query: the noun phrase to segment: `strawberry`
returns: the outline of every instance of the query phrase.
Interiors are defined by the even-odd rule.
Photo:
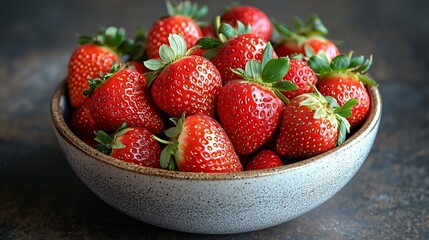
[[[194,46],[197,40],[203,36],[200,28],[194,20],[203,16],[207,13],[208,7],[203,5],[199,10],[197,4],[192,4],[188,1],[181,2],[178,4],[173,4],[167,0],[166,3],[169,16],[160,19],[155,22],[148,33],[146,42],[147,54],[150,59],[155,59],[160,57],[159,52],[159,48],[164,44],[168,44],[168,38],[170,34],[179,34],[183,36],[186,42],[187,49]]]
[[[160,168],[160,160],[161,149],[157,141],[152,138],[152,134],[145,128],[137,127],[127,127],[127,123],[123,123],[114,133],[110,135],[103,131],[97,131],[95,140],[100,143],[97,147],[98,150],[106,154],[129,163],[133,163],[138,165],[156,168]]]
[[[278,167],[283,165],[283,164],[280,158],[277,154],[277,153],[271,150],[263,149],[265,150],[262,150],[250,161],[246,167],[246,171],[263,169],[272,168]]]
[[[233,69],[233,72],[244,78],[246,80],[234,80],[227,83],[220,92],[217,107],[217,112],[221,123],[231,140],[238,155],[248,155],[252,153],[262,146],[275,132],[280,121],[281,115],[287,100],[279,90],[285,91],[291,89],[296,89],[296,86],[288,81],[281,81],[288,70],[289,58],[283,58],[273,59],[271,44],[268,44],[263,54],[262,63],[255,59],[248,61],[244,70],[242,69]]]
[[[290,81],[296,85],[299,88],[293,91],[282,92],[288,99],[292,99],[295,97],[304,93],[308,93],[312,92],[312,88],[309,84],[315,85],[317,82],[317,77],[315,73],[308,65],[306,61],[295,58],[291,58],[289,64],[289,69],[285,76],[284,75],[283,81]]]
[[[278,33],[283,37],[275,48],[276,53],[280,56],[290,56],[294,54],[302,54],[308,57],[312,55],[324,54],[328,59],[332,59],[341,53],[333,42],[324,37],[328,32],[319,17],[315,15],[310,15],[305,24],[299,18],[295,18],[295,31],[276,23],[273,23]]]
[[[365,60],[363,56],[353,57],[351,52],[349,56],[340,55],[334,58],[331,62],[319,56],[314,56],[310,58],[308,63],[314,70],[318,76],[319,80],[316,87],[324,96],[331,96],[335,98],[340,106],[346,103],[350,98],[356,98],[359,102],[353,107],[351,116],[347,117],[352,129],[355,129],[362,124],[368,114],[370,106],[370,97],[364,83],[373,86],[377,86],[374,80],[364,74],[368,71],[372,63],[372,56],[368,59]]]
[[[85,101],[82,106],[81,106],[75,111],[73,113],[70,120],[70,128],[75,135],[79,137],[85,136],[88,135],[92,136],[95,131],[98,130],[96,123],[92,117],[90,113],[89,107],[90,103],[89,101]]]
[[[132,69],[120,67],[115,63],[109,73],[102,74],[100,78],[93,79],[89,82],[91,87],[84,94],[91,95],[88,108],[92,118],[95,122],[98,128],[105,131],[114,131],[118,126],[124,122],[128,123],[129,127],[144,127],[154,134],[161,133],[165,128],[166,124],[162,114],[150,98],[149,90],[145,81],[145,76]]]
[[[239,159],[235,152],[233,147],[227,135],[219,123],[214,119],[206,115],[200,114],[185,117],[184,113],[180,119],[171,119],[176,126],[164,131],[170,140],[166,141],[153,136],[153,138],[167,145],[162,151],[160,160],[162,168],[173,169],[177,168],[179,171],[212,173],[225,172],[241,172],[243,169]]]
[[[221,17],[221,22],[229,24],[237,28],[237,21],[239,21],[246,25],[250,25],[252,29],[252,33],[258,35],[267,42],[271,39],[272,31],[272,25],[270,20],[264,12],[254,6],[238,5],[230,8],[223,13]]]
[[[261,60],[263,51],[267,45],[266,41],[254,33],[249,33],[251,30],[250,26],[245,26],[239,21],[237,29],[233,28],[231,25],[224,23],[220,24],[218,39],[208,38],[201,38],[196,44],[201,46],[204,49],[220,48],[211,60],[216,67],[220,72],[223,84],[225,84],[230,81],[237,79],[237,75],[234,74],[231,69],[238,68],[245,68],[246,62],[252,59]],[[273,52],[273,57],[277,59],[277,55]]]
[[[279,135],[276,144],[276,152],[281,156],[291,159],[303,159],[311,157],[332,149],[337,145],[341,145],[345,141],[346,133],[350,131],[350,126],[348,122],[345,118],[351,114],[351,109],[356,103],[357,99],[351,99],[340,108],[335,99],[329,96],[325,97],[315,89],[316,92],[303,94],[296,97],[285,107],[283,114]]]
[[[98,35],[96,37],[86,36],[81,36],[79,40],[81,45],[74,51],[69,61],[68,70],[67,82],[69,93],[69,99],[72,107],[77,108],[83,104],[86,101],[87,97],[83,95],[84,90],[89,88],[88,78],[95,78],[101,73],[108,72],[114,62],[121,62],[119,56],[126,53],[124,49],[125,46],[130,47],[133,43],[125,39],[125,30],[112,27],[106,28],[108,29],[101,28]]]
[[[149,74],[148,82],[153,100],[159,107],[173,117],[179,117],[183,113],[190,115],[198,113],[205,114],[213,117],[218,94],[222,86],[222,81],[219,73],[215,66],[208,60],[204,57],[193,55],[189,55],[192,49],[187,50],[186,43],[182,36],[172,33],[169,37],[169,42],[170,46],[164,45],[160,46],[160,53],[161,59],[152,59],[144,62],[145,66],[154,71]]]

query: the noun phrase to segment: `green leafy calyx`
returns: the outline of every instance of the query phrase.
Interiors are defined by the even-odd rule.
[[[189,1],[184,1],[177,3],[173,3],[168,0],[166,0],[166,5],[169,16],[176,16],[178,15],[185,16],[189,17],[193,19],[196,19],[204,17],[207,13],[208,12],[208,8],[205,4],[201,7],[199,7],[197,3],[192,3]]]
[[[319,17],[315,13],[308,16],[305,22],[300,18],[295,16],[293,19],[294,28],[292,29],[284,25],[274,22],[273,24],[278,34],[283,37],[288,38],[294,38],[298,39],[301,37],[307,38],[313,36],[323,36],[328,34],[328,31]]]
[[[309,83],[313,89],[313,93],[308,93],[301,95],[305,97],[304,101],[300,102],[299,106],[305,106],[314,111],[314,119],[324,118],[328,118],[331,123],[339,127],[339,133],[337,141],[337,145],[341,145],[345,141],[347,133],[351,132],[350,131],[350,124],[346,118],[352,115],[352,108],[358,103],[357,99],[353,98],[347,101],[343,106],[339,106],[335,98],[328,96],[323,96],[313,85]]]
[[[97,149],[101,152],[105,154],[110,155],[113,149],[122,149],[126,147],[123,143],[118,140],[118,138],[122,136],[132,129],[128,128],[127,127],[127,123],[125,122],[112,134],[108,134],[105,132],[101,130],[95,132],[95,139],[99,144],[97,145]]]
[[[95,90],[95,89],[103,84],[117,72],[121,69],[125,67],[126,66],[122,66],[115,61],[114,61],[112,66],[109,71],[110,72],[104,73],[100,73],[98,78],[92,78],[94,79],[89,78],[87,79],[90,87],[89,89],[84,90],[83,95],[86,96],[90,96]]]
[[[152,138],[161,143],[167,145],[161,152],[160,160],[160,164],[162,168],[171,170],[175,170],[175,157],[177,153],[179,144],[178,139],[183,129],[183,125],[185,121],[185,116],[184,112],[180,118],[170,118],[174,125],[174,126],[164,131],[164,133],[170,140],[164,140],[152,134]]]
[[[268,42],[266,47],[264,50],[261,61],[254,59],[248,61],[245,66],[245,69],[238,68],[232,69],[233,72],[248,81],[253,82],[258,84],[269,88],[273,90],[279,98],[287,104],[289,101],[280,91],[290,91],[298,89],[296,85],[289,81],[282,81],[283,77],[285,76],[289,69],[289,58],[285,57],[273,59],[273,50],[270,42]]]
[[[79,36],[79,45],[88,44],[95,44],[107,47],[115,52],[120,55],[132,54],[138,47],[134,40],[125,38],[125,29],[111,26],[107,28],[103,27],[99,29],[96,36],[83,35]]]
[[[147,82],[149,86],[154,78],[168,65],[177,60],[189,55],[193,51],[200,46],[197,46],[188,50],[187,47],[186,42],[182,36],[177,34],[170,34],[168,38],[169,45],[163,44],[159,49],[160,59],[151,59],[144,62],[144,65],[153,72],[147,73],[148,77]]]
[[[206,37],[199,39],[196,43],[196,45],[198,45],[203,49],[205,50],[219,48],[224,45],[224,43],[228,41],[228,39],[231,39],[243,34],[251,32],[251,28],[250,24],[246,25],[244,25],[241,21],[237,21],[237,27],[235,28],[231,25],[227,23],[220,23],[220,16],[217,16],[215,21],[214,24],[216,30],[217,28],[217,37],[219,38],[214,38]]]
[[[351,51],[349,55],[339,55],[333,58],[331,62],[326,58],[316,55],[311,56],[308,61],[308,65],[315,71],[319,78],[322,78],[331,74],[339,73],[343,73],[348,75],[361,81],[371,86],[379,86],[372,78],[364,74],[369,70],[373,60],[372,55],[367,59],[362,56],[353,57]]]

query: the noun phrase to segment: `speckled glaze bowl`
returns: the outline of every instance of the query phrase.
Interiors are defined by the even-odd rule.
[[[132,165],[103,154],[85,144],[72,133],[66,123],[71,111],[66,98],[66,85],[64,80],[58,87],[53,95],[51,109],[54,130],[60,146],[71,167],[84,183],[90,189],[101,199],[120,211],[144,222],[164,228],[193,233],[220,234],[246,232],[278,225],[303,214],[317,207],[335,194],[354,176],[369,154],[377,133],[381,116],[382,105],[379,89],[370,88],[370,94],[373,104],[365,124],[342,145],[321,155],[296,163],[272,169],[261,170],[230,174],[205,174],[178,172]]]

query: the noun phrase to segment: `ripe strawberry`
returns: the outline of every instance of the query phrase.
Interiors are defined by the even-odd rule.
[[[221,22],[229,24],[237,28],[237,21],[239,21],[246,25],[250,25],[252,29],[252,33],[256,34],[266,41],[268,41],[271,39],[272,31],[272,25],[270,20],[266,14],[258,8],[251,6],[242,5],[238,5],[232,7],[222,14],[221,18]]]
[[[111,135],[109,135],[103,131],[97,131],[95,140],[100,143],[97,147],[98,150],[106,154],[129,163],[133,163],[138,165],[156,168],[160,168],[160,160],[161,149],[157,141],[154,140],[151,133],[147,129],[139,127],[129,128],[125,122]]]
[[[324,54],[328,59],[332,59],[341,53],[333,42],[324,37],[328,32],[320,19],[315,15],[310,15],[305,24],[298,18],[295,19],[295,30],[292,30],[284,26],[275,23],[274,25],[278,33],[283,37],[275,48],[276,53],[280,56],[290,56],[294,54],[302,54],[308,57],[315,55]]]
[[[175,164],[179,171],[192,172],[203,172],[207,173],[228,172],[241,172],[243,169],[239,159],[235,152],[233,147],[227,135],[219,123],[214,119],[206,115],[200,114],[185,117],[183,114],[181,118],[172,120],[176,126],[165,131],[165,133],[170,139],[170,141],[165,141],[154,136],[154,138],[164,144],[168,144],[161,153],[161,168],[175,169]]]
[[[91,96],[88,107],[91,115],[99,129],[106,131],[113,131],[124,122],[127,122],[130,127],[145,127],[151,132],[155,134],[161,133],[165,129],[166,125],[162,114],[150,98],[149,91],[145,81],[145,76],[132,69],[124,68],[114,64],[110,72],[90,81],[91,88],[84,93]]]
[[[121,62],[119,56],[126,53],[123,48],[126,45],[131,47],[132,43],[124,38],[125,34],[125,29],[118,29],[114,27],[110,27],[106,29],[101,28],[98,35],[96,37],[86,36],[81,36],[79,40],[81,45],[74,51],[69,61],[67,82],[69,93],[69,99],[72,107],[77,108],[83,104],[87,97],[83,95],[84,90],[89,88],[88,79],[98,77],[100,73],[108,72],[114,62]]]
[[[85,101],[82,106],[81,106],[75,111],[73,113],[71,117],[70,124],[70,128],[75,135],[79,137],[85,136],[88,135],[93,136],[94,132],[97,130],[99,130],[95,122],[90,113],[89,106],[90,102],[89,101]]]
[[[282,92],[288,99],[292,99],[297,96],[306,93],[312,92],[312,88],[309,84],[315,85],[317,82],[317,77],[315,73],[308,65],[306,61],[298,59],[292,58],[289,63],[290,66],[288,71],[284,77],[282,81],[290,81],[299,87],[293,91]]]
[[[262,146],[275,132],[279,123],[283,109],[287,100],[279,90],[284,91],[297,88],[291,82],[282,80],[288,69],[289,58],[284,58],[272,59],[272,48],[269,43],[262,58],[262,63],[255,59],[247,61],[245,70],[241,69],[233,69],[234,72],[246,80],[235,80],[231,81],[224,86],[220,92],[217,107],[217,112],[221,123],[231,140],[238,155],[248,155],[252,153]]]
[[[167,0],[166,3],[169,16],[158,20],[154,23],[148,33],[146,42],[147,52],[149,59],[155,59],[160,57],[159,52],[160,47],[164,44],[168,44],[168,38],[170,34],[179,34],[183,36],[186,42],[187,49],[194,46],[197,40],[203,36],[201,30],[194,19],[202,17],[207,13],[208,7],[203,5],[199,10],[197,4],[192,4],[188,1],[185,1],[178,4],[173,4]]]
[[[264,169],[278,167],[283,165],[283,164],[276,152],[269,150],[265,149],[261,151],[248,163],[245,170],[247,171]]]
[[[276,150],[279,155],[291,159],[303,159],[311,157],[327,151],[344,142],[346,137],[346,133],[349,132],[350,126],[348,122],[345,118],[351,114],[351,109],[356,103],[357,99],[351,99],[340,108],[334,98],[328,96],[326,98],[317,91],[314,93],[308,93],[297,96],[286,106],[284,110],[279,134],[276,145]]]
[[[162,45],[160,49],[161,59],[152,59],[144,62],[145,66],[154,71],[149,74],[148,82],[150,86],[150,90],[153,100],[159,107],[170,115],[178,118],[183,113],[190,115],[198,113],[214,116],[216,100],[219,92],[222,86],[222,81],[219,73],[215,66],[208,60],[204,57],[193,55],[189,55],[192,49],[187,50],[185,41],[182,36],[172,33],[169,37],[170,46]]]
[[[372,55],[369,59],[365,60],[363,56],[355,57],[350,56],[341,55],[337,56],[331,62],[319,56],[314,56],[309,59],[309,64],[315,71],[319,78],[316,88],[325,96],[331,96],[335,98],[340,106],[346,103],[350,99],[355,97],[359,102],[353,107],[351,116],[347,118],[353,130],[363,123],[369,111],[370,105],[370,98],[364,83],[365,83],[371,86],[378,86],[372,79],[365,75],[372,63]]]
[[[262,53],[267,45],[266,41],[254,33],[249,33],[251,30],[250,26],[245,27],[241,22],[238,22],[238,26],[235,30],[230,24],[222,23],[219,28],[219,40],[211,38],[201,38],[196,44],[201,46],[204,49],[220,48],[211,60],[212,62],[220,72],[223,84],[225,84],[230,81],[237,79],[237,75],[234,74],[231,69],[238,68],[244,68],[248,60],[255,59],[260,61],[262,57]],[[277,56],[273,50],[273,57],[277,59]]]

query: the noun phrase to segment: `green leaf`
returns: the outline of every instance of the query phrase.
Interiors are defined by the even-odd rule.
[[[373,61],[373,59],[372,54],[369,59],[365,60],[364,63],[354,72],[362,73],[362,74],[367,72],[371,66]]]
[[[354,68],[362,64],[364,60],[364,56],[359,56],[355,57],[352,57],[350,61],[349,68]]]
[[[228,38],[232,38],[236,36],[237,34],[237,32],[235,28],[228,24],[224,23],[223,23],[220,25],[219,32],[223,34]]]
[[[281,35],[285,37],[290,37],[296,34],[292,30],[285,26],[275,22],[273,22],[273,25],[278,33],[280,34],[278,35]]]
[[[270,42],[268,42],[263,52],[262,57],[262,68],[264,68],[266,64],[269,60],[273,59],[273,53],[272,46]]]
[[[161,168],[166,169],[169,167],[170,163],[171,160],[172,162],[172,156],[170,148],[171,148],[170,145],[168,145],[161,151],[160,160],[160,164]]]
[[[106,132],[99,130],[98,132],[97,130],[95,134],[96,138],[95,140],[100,143],[103,144],[107,145],[111,144],[112,140],[113,140]]]
[[[341,107],[335,109],[334,112],[336,114],[342,117],[346,118],[350,116],[351,116],[352,112],[352,108],[358,103],[358,100],[354,98],[353,98],[351,99],[350,99]]]
[[[160,59],[167,63],[173,61],[175,58],[175,54],[171,47],[165,44],[162,44],[159,50]]]
[[[89,44],[89,43],[93,43],[95,42],[95,38],[93,36],[81,35],[83,36],[79,36],[78,41],[80,45]]]
[[[273,83],[272,88],[277,89],[283,92],[293,91],[298,89],[298,86],[294,84],[290,81],[286,80],[287,81],[280,81]]]
[[[217,39],[213,38],[199,38],[201,39],[197,40],[196,45],[197,45],[201,46],[201,49],[205,50],[210,49],[219,48],[223,43]]]
[[[246,74],[244,70],[240,68],[234,68],[236,69],[231,69],[231,71],[235,74],[236,74],[241,77],[244,78],[246,78]]]
[[[294,28],[298,30],[303,28],[304,27],[304,23],[303,22],[299,17],[295,16],[293,18],[293,22]]]
[[[286,74],[289,69],[289,58],[286,58],[282,57],[277,59],[272,59],[267,62],[262,72],[262,80],[267,83],[277,82],[278,81],[282,79]]]
[[[317,15],[313,15],[313,20],[312,24],[313,26],[313,30],[314,30],[320,34],[320,35],[324,35],[328,34],[328,30],[327,29],[324,25],[323,23]]]
[[[325,98],[328,102],[331,107],[335,109],[340,107],[336,99],[331,96],[326,96]]]
[[[178,137],[178,136],[180,133],[179,129],[177,128],[179,127],[172,127],[170,128],[169,128],[166,130],[164,132],[165,135],[170,138],[174,138]]]
[[[261,77],[261,64],[258,60],[252,59],[247,62],[245,68],[245,74],[247,77],[248,78],[255,80],[260,79]]]
[[[118,141],[114,141],[112,145],[111,146],[112,149],[124,149],[126,147],[122,142]]]
[[[339,121],[339,133],[337,141],[337,142],[338,147],[339,145],[343,144],[346,138],[346,135],[348,131],[349,127],[347,127],[347,124],[349,124],[347,120],[343,118],[342,117]]]
[[[314,50],[309,44],[305,43],[304,44],[304,48],[305,56],[310,57],[317,54],[315,52]]]
[[[350,61],[348,57],[344,55],[339,55],[332,59],[330,66],[334,71],[338,71],[340,72],[345,70],[348,69],[349,65],[350,65]]]
[[[173,16],[176,15],[176,7],[168,0],[166,0],[166,5],[167,11],[169,16]]]
[[[181,35],[175,34],[170,34],[168,38],[169,43],[174,56],[182,56],[186,53],[187,49],[187,47],[186,43],[184,39]]]
[[[207,5],[203,5],[196,13],[194,17],[194,19],[196,19],[204,17],[208,12],[208,7]]]
[[[155,70],[154,71],[162,69],[164,67],[164,63],[161,60],[157,59],[151,59],[143,62],[146,67],[151,70]]]
[[[378,84],[371,78],[366,75],[360,74],[359,73],[358,78],[359,80],[371,86],[379,87],[378,86]]]
[[[331,70],[329,62],[325,59],[317,55],[312,55],[308,61],[308,65],[314,70],[316,74],[320,75],[324,75],[330,72],[331,72]]]

